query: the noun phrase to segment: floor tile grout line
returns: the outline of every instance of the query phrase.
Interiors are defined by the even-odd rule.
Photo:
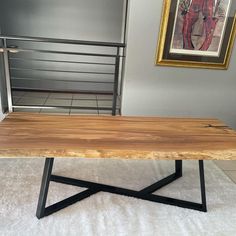
[[[74,94],[72,94],[72,97],[70,106],[69,115],[71,115],[71,113],[73,101]]]
[[[95,102],[95,105],[91,105],[92,107],[96,106],[95,107],[98,111],[98,105],[96,96],[95,94],[95,99],[73,99],[73,101],[79,102],[83,101],[81,102],[91,102],[91,101]],[[78,104],[78,106],[81,106],[81,110],[83,110],[84,103],[82,106],[82,104]],[[89,104],[88,106],[90,106]],[[86,105],[85,106],[86,108]]]
[[[16,102],[13,102],[17,104],[15,105],[19,105],[16,103],[20,102],[20,101],[24,96],[24,94],[20,96]],[[14,98],[14,95],[11,97]],[[14,105],[14,104],[13,103],[13,105]]]
[[[98,96],[96,94],[96,98],[97,112],[98,117],[100,114],[98,102]]]
[[[216,162],[218,161],[214,161],[214,162],[221,170],[226,171],[236,171],[236,166],[235,169],[225,169],[225,168],[221,166],[222,165]]]
[[[50,98],[52,97],[48,98],[51,100],[71,100],[71,98]],[[80,98],[74,98],[72,99],[76,101],[77,100],[82,100],[95,101],[96,99],[97,98],[93,99],[89,99],[83,98],[78,99]],[[39,99],[42,97],[27,97],[30,98],[39,98]],[[106,100],[103,101],[112,101],[108,99]]]
[[[25,96],[27,92],[24,92],[22,96],[23,98]]]
[[[230,174],[226,172],[230,171],[228,172],[236,172],[236,170],[225,170],[221,168],[223,167],[220,167],[220,166],[216,164],[217,163],[213,161],[213,162],[216,166],[218,168],[225,174],[225,177],[226,175],[228,179],[229,178],[232,182],[236,184],[236,178],[235,180],[232,176],[228,175]]]
[[[236,170],[224,170],[220,169],[227,175],[228,175],[227,172],[235,172],[236,174]]]
[[[44,107],[46,103],[49,98],[51,93],[48,93],[48,94],[43,105]],[[42,107],[39,112],[40,114],[42,111]]]
[[[236,173],[236,170],[234,169],[230,169],[226,170],[221,168],[221,167],[218,166],[221,170],[226,171],[235,171]]]
[[[34,94],[33,95],[31,91],[30,93],[32,94],[27,94],[30,92],[25,92],[23,96],[26,98],[37,98],[42,99],[42,96],[46,97],[47,95],[45,94],[51,94],[49,92],[41,93],[41,95],[38,95],[37,92]]]
[[[20,98],[21,99],[18,99],[16,103],[20,102],[23,98],[27,99],[28,98],[43,99],[46,99],[47,96],[41,97],[34,96],[32,95],[28,97],[27,95],[26,97],[27,92],[24,92],[23,96],[22,94]]]
[[[223,172],[232,182],[236,184],[236,179],[235,179],[231,176],[226,173],[226,172],[222,170]]]
[[[233,179],[231,175],[230,177],[228,173],[227,175],[227,171],[223,170],[218,164],[217,166],[216,160],[211,160],[211,161],[215,166],[218,170],[220,170],[231,182],[232,180],[232,183],[236,184],[236,179]]]
[[[14,103],[13,101],[13,106],[15,102],[16,104],[21,100],[23,96],[19,97],[18,98]],[[14,100],[14,95],[13,98]]]

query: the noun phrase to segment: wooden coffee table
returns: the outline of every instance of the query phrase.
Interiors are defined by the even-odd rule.
[[[39,198],[36,216],[42,218],[101,191],[139,198],[140,199],[207,212],[205,189],[204,170],[203,160],[229,160],[236,159],[236,132],[217,119],[183,118],[135,117],[115,116],[79,116],[47,115],[31,113],[12,113],[5,118],[0,124],[0,156],[10,158],[33,157],[46,158]],[[175,160],[175,172],[161,180],[145,188],[138,191],[97,183],[54,175],[52,173],[54,158],[64,158],[67,157],[90,158],[150,159],[165,160]],[[182,160],[199,160],[199,165],[201,196],[201,203],[198,203],[161,196],[152,193],[167,185],[182,176]],[[87,188],[87,190],[45,208],[50,181]]]

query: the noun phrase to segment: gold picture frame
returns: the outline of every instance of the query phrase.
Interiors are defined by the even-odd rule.
[[[163,0],[163,5],[161,23],[156,56],[156,65],[165,66],[186,67],[197,68],[220,69],[228,69],[233,48],[236,34],[236,4],[229,1],[230,3],[230,7],[228,7],[228,14],[225,18],[225,30],[222,34],[222,45],[219,51],[218,57],[214,56],[204,55],[206,51],[202,51],[198,50],[201,55],[189,55],[185,54],[181,55],[181,51],[189,52],[185,50],[174,50],[179,52],[178,54],[170,53],[173,44],[173,40],[174,28],[176,24],[177,15],[179,10],[180,4],[180,0]],[[183,14],[187,14],[186,12]],[[182,34],[182,38],[184,37]]]

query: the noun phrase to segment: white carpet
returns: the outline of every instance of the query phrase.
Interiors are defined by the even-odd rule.
[[[168,235],[193,236],[203,235],[226,236],[236,235],[236,185],[219,169],[211,162],[205,162],[205,168],[208,208],[208,213],[204,213],[131,198],[107,193],[98,193],[59,212],[39,220],[35,216],[41,177],[44,163],[44,159],[0,159],[0,235],[41,236],[47,235],[54,236],[67,235],[94,236],[131,236],[152,236],[157,235],[164,236]],[[153,183],[159,179],[171,173],[174,169],[174,162],[164,161],[153,161],[147,160],[139,161],[112,160],[56,159],[53,172],[59,175],[72,177],[135,189],[141,189]],[[168,186],[158,191],[158,194],[189,200],[200,201],[198,169],[198,161],[184,161],[184,177],[174,182]],[[51,183],[48,200],[49,204],[62,199],[78,192],[79,188],[60,184]]]

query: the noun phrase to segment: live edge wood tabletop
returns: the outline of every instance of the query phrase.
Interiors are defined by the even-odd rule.
[[[134,117],[118,116],[77,116],[49,115],[30,113],[10,113],[0,124],[0,157],[60,157],[113,158],[140,159],[158,159],[177,160],[192,159],[205,160],[214,159],[229,160],[236,159],[236,132],[217,119],[185,118]]]

